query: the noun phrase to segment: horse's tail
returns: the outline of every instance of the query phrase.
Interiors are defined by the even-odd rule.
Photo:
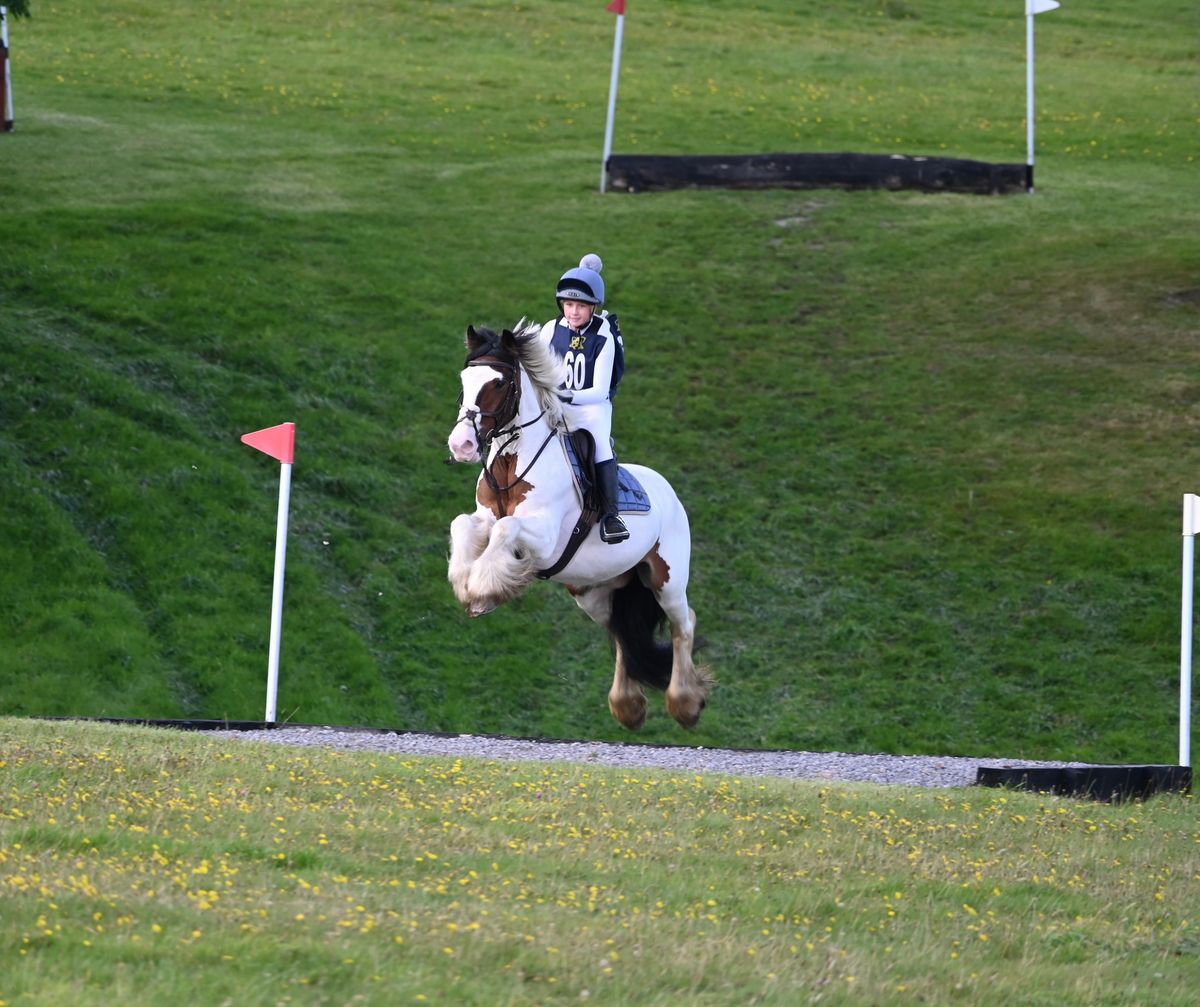
[[[608,630],[620,649],[626,674],[634,680],[659,690],[665,690],[670,683],[672,671],[673,653],[671,644],[657,639],[657,632],[666,620],[666,615],[652,592],[635,573],[627,584],[613,592]]]

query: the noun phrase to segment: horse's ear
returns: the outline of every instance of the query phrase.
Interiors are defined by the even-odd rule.
[[[479,347],[484,341],[482,337],[478,334],[473,325],[468,325],[466,332],[466,337],[465,344],[468,351],[473,351]]]
[[[515,334],[507,328],[502,331],[501,338],[501,345],[507,350],[511,352],[515,351],[517,344],[517,340]]]

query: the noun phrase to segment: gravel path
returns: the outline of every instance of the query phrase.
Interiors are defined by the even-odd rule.
[[[549,761],[749,776],[775,776],[796,779],[863,782],[924,787],[958,787],[974,785],[978,767],[1061,767],[1086,765],[1078,763],[945,757],[735,750],[572,741],[541,741],[467,735],[450,736],[320,727],[284,727],[265,730],[215,731],[213,735],[267,743],[408,755],[465,757],[505,761]]]

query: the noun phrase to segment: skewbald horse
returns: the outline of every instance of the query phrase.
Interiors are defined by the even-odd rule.
[[[461,514],[451,523],[448,577],[458,601],[472,617],[479,617],[517,596],[538,576],[563,583],[583,612],[608,630],[615,646],[615,672],[607,702],[614,717],[629,730],[640,729],[647,713],[643,685],[665,691],[668,713],[689,730],[698,722],[712,679],[692,661],[696,617],[686,601],[691,548],[688,515],[668,482],[654,470],[638,465],[621,466],[639,481],[651,501],[649,512],[625,515],[631,537],[619,544],[604,544],[594,526],[562,570],[550,572],[565,548],[580,513],[581,498],[562,442],[567,427],[556,391],[561,382],[561,361],[538,336],[539,326],[522,321],[515,332],[467,328],[468,357],[461,374],[461,407],[447,442],[453,461],[481,463],[474,512]],[[664,619],[670,623],[670,645],[655,636]]]

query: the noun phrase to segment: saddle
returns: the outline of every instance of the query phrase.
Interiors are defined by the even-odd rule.
[[[596,492],[596,480],[594,472],[594,444],[588,431],[580,429],[567,434],[562,440],[585,510],[598,510],[599,502]],[[650,511],[651,507],[648,495],[637,478],[625,468],[618,464],[618,496],[617,505],[619,513],[645,513]]]
[[[588,431],[581,429],[561,435],[559,439],[571,468],[581,503],[581,511],[562,554],[552,566],[535,574],[539,579],[547,579],[558,573],[569,563],[592,528],[601,516],[601,506],[597,496],[594,469],[594,444]],[[639,480],[625,468],[618,464],[618,493],[617,508],[619,513],[648,513],[651,509],[650,499]]]

